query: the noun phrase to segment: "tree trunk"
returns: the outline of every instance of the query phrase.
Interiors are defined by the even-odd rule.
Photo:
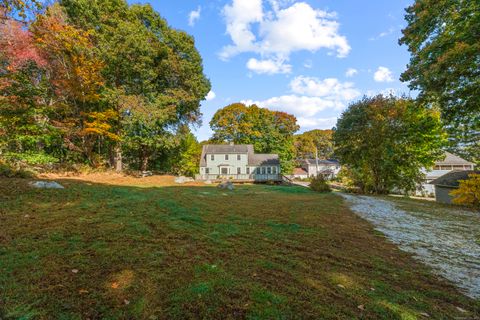
[[[141,170],[142,172],[147,171],[148,166],[148,162],[149,158],[147,155],[143,155],[141,161]]]
[[[121,172],[123,170],[122,153],[121,147],[120,144],[116,144],[114,152],[115,152],[115,169],[117,172]]]
[[[148,167],[149,156],[148,151],[146,146],[142,147],[141,156],[141,167],[140,169],[143,173],[143,171],[147,171]]]

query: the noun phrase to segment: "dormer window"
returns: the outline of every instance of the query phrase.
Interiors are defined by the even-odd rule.
[[[225,160],[229,160],[229,157],[227,153],[225,156]]]

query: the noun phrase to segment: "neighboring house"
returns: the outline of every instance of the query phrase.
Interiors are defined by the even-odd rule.
[[[428,170],[422,169],[422,172],[426,174],[424,180],[417,190],[416,194],[419,195],[425,196],[425,195],[434,197],[435,191],[432,181],[444,175],[453,171],[459,171],[474,170],[474,164],[446,151],[445,153],[445,159],[441,161],[437,161],[432,169]]]
[[[297,179],[306,179],[310,176],[308,176],[308,172],[303,168],[294,168],[292,173],[290,177],[290,178]]]
[[[461,171],[452,171],[430,182],[432,186],[433,184],[435,191],[435,195],[436,201],[440,203],[451,204],[453,199],[453,198],[449,193],[459,188],[459,180],[468,180],[470,174],[475,173],[479,173],[472,170],[465,170]]]
[[[302,169],[307,173],[307,177],[314,177],[320,174],[324,175],[326,178],[331,179],[337,175],[341,168],[340,163],[336,160],[318,160],[318,172],[317,169],[317,159],[306,159],[299,161],[300,167],[295,169]]]
[[[257,154],[254,152],[253,145],[231,145],[204,145],[202,151],[200,163],[200,174],[195,176],[197,180],[216,180],[229,179],[243,181],[282,181],[280,162],[277,154]]]

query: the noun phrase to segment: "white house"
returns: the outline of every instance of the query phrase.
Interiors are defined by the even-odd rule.
[[[335,160],[318,160],[318,171],[317,168],[317,159],[305,159],[299,161],[300,167],[294,169],[292,176],[294,178],[299,178],[301,179],[310,177],[314,177],[320,174],[329,179],[333,178],[337,175],[341,168],[340,163]]]
[[[422,183],[418,188],[416,194],[425,196],[435,196],[435,190],[434,185],[430,183],[434,180],[440,177],[453,171],[467,171],[474,170],[475,164],[461,158],[455,155],[445,151],[445,156],[444,160],[437,161],[434,166],[431,170],[422,169],[422,171],[425,175],[424,181]]]
[[[200,162],[200,174],[196,176],[196,180],[216,180],[227,179],[245,181],[279,181],[282,179],[280,170],[281,170],[279,158],[277,154],[258,154],[254,152],[253,145],[204,145],[202,151]]]

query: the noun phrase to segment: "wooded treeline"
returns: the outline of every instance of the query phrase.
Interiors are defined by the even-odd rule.
[[[3,161],[33,165],[52,163],[83,163],[93,166],[110,166],[120,170],[124,167],[141,170],[152,169],[188,174],[193,162],[197,165],[198,143],[188,127],[201,121],[200,104],[210,89],[210,84],[203,72],[202,61],[192,37],[185,32],[173,29],[150,5],[129,5],[123,0],[103,2],[83,0],[63,0],[43,9],[30,19],[32,9],[37,8],[36,3],[3,0],[4,5],[0,27],[0,150]]]

